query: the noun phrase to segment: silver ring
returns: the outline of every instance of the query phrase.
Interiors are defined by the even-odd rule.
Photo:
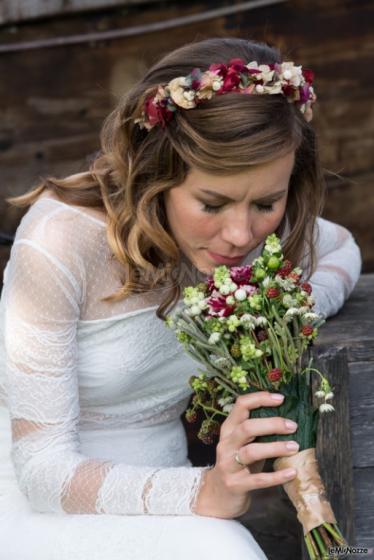
[[[246,467],[249,465],[242,463],[244,462],[241,462],[239,455],[239,451],[235,454],[234,458],[236,462],[240,465],[244,467]]]

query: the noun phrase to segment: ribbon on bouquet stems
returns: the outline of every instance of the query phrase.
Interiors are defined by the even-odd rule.
[[[326,523],[336,524],[337,522],[329,502],[326,496],[326,491],[318,470],[318,464],[315,452],[315,448],[310,448],[299,452],[293,456],[277,458],[274,462],[274,470],[279,470],[287,468],[295,468],[297,472],[296,477],[283,485],[286,492],[297,512],[297,517],[303,528],[304,535],[306,535],[315,528]]]

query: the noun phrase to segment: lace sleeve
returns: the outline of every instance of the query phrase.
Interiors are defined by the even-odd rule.
[[[131,456],[128,464],[114,463],[81,455],[78,427],[79,405],[77,366],[78,353],[76,333],[81,304],[84,298],[85,286],[85,273],[84,260],[73,244],[79,246],[79,235],[68,244],[64,230],[54,223],[44,234],[43,241],[17,236],[13,247],[4,288],[6,365],[8,402],[12,428],[12,448],[11,455],[20,489],[27,497],[33,509],[40,512],[62,512],[76,514],[153,514],[192,515],[199,486],[203,483],[205,467],[152,468],[131,466]]]
[[[360,250],[353,237],[347,229],[339,225],[318,217],[317,222],[316,251],[317,257],[316,269],[310,279],[316,304],[316,310],[325,317],[331,316],[337,313],[353,290],[360,276],[362,262]]]

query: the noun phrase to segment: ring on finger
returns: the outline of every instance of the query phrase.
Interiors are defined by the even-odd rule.
[[[248,467],[248,465],[244,463],[240,460],[239,451],[237,452],[236,453],[234,457],[235,461],[240,465],[244,467]]]

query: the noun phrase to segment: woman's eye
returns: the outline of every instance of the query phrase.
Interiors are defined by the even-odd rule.
[[[272,212],[273,210],[273,205],[271,204],[265,205],[261,204],[257,204],[257,207],[259,211],[264,212]]]
[[[203,207],[203,211],[206,212],[214,213],[219,211],[223,206],[224,205],[219,205],[215,206],[207,204],[204,204]]]
[[[205,212],[212,213],[216,213],[224,206],[223,204],[219,205],[212,205],[206,204],[204,203],[203,207],[203,211]],[[261,212],[271,212],[274,210],[273,205],[274,204],[257,204],[257,209]]]

